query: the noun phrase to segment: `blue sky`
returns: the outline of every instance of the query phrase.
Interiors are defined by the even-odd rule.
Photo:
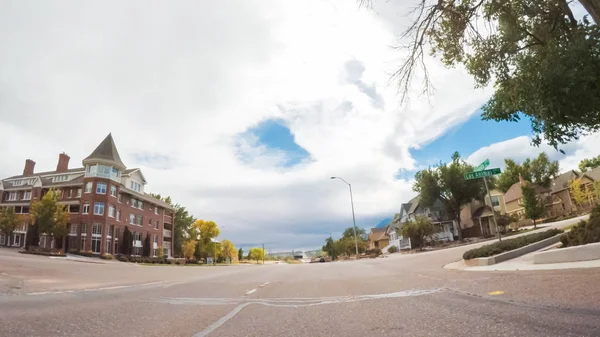
[[[303,148],[296,143],[290,129],[286,126],[284,121],[279,119],[268,119],[261,122],[257,125],[247,130],[243,135],[252,135],[256,137],[257,141],[255,146],[264,146],[267,151],[283,151],[286,155],[286,160],[280,165],[284,167],[292,167],[305,160],[310,158],[310,154]]]
[[[496,143],[521,136],[531,135],[530,123],[527,119],[516,122],[505,122],[485,121],[481,120],[481,112],[477,111],[472,117],[465,122],[450,129],[441,136],[429,143],[419,149],[410,149],[411,156],[415,159],[418,169],[428,166],[437,164],[441,161],[448,162],[454,151],[458,151],[464,159],[471,154],[481,148]],[[411,179],[416,171],[411,171],[401,170],[396,177],[404,179]]]

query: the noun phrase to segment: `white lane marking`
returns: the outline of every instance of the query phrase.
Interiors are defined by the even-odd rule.
[[[244,294],[246,295],[249,295],[257,291],[257,289],[252,289],[248,291]]]
[[[52,291],[44,292],[40,292],[26,293],[25,295],[33,296],[38,295],[46,295],[50,294],[52,295],[68,293],[85,292],[92,292],[109,290],[113,290],[131,288],[149,286],[166,283],[161,281],[153,282],[141,284],[116,286],[96,288],[86,289],[74,289],[70,290],[58,291],[50,292]]]
[[[251,304],[252,303],[246,303],[238,306],[226,315],[221,318],[200,332],[194,335],[193,337],[204,337],[208,335],[228,321],[228,320],[232,318],[237,314],[245,307]]]
[[[274,307],[299,308],[330,304],[344,303],[377,299],[394,298],[418,296],[436,293],[444,289],[437,289],[404,291],[385,294],[350,296],[330,297],[315,301],[315,298],[299,299],[295,301],[283,302],[276,301],[279,299],[245,299],[241,298],[237,299],[226,299],[212,298],[198,299],[188,298],[178,299],[174,298],[156,299],[154,301],[171,304],[194,304],[194,300],[198,300],[197,304],[211,305],[220,304],[235,304],[240,302],[247,301],[246,303],[241,303],[230,312],[203,330],[192,336],[195,337],[205,337],[220,327],[237,314],[248,305],[255,304]],[[292,303],[297,301],[299,303]]]
[[[259,286],[261,288],[268,285],[270,282],[267,282],[263,283],[263,284]]]

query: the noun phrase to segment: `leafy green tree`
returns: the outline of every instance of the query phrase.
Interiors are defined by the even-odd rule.
[[[201,261],[200,260],[202,256],[201,251],[201,243],[200,241],[196,241],[196,243],[194,251],[194,256],[197,261]]]
[[[497,224],[500,229],[501,232],[505,232],[507,227],[509,226],[512,221],[511,217],[509,215],[503,214],[498,214],[496,211],[496,218]]]
[[[522,195],[523,205],[525,213],[525,218],[533,220],[534,228],[536,228],[536,220],[544,216],[545,212],[545,206],[543,201],[537,194],[534,186],[530,183],[526,183],[521,186],[522,191]]]
[[[585,172],[589,170],[591,170],[595,168],[600,167],[600,156],[596,156],[598,157],[582,159],[578,166],[578,167],[581,172]]]
[[[322,250],[326,252],[331,259],[333,260],[337,259],[338,254],[339,256],[338,248],[336,245],[334,240],[330,237],[325,240],[326,244],[322,247]]]
[[[6,207],[0,211],[0,232],[4,234],[6,239],[5,240],[5,246],[9,245],[10,238],[18,226],[19,218],[15,212],[14,207]]]
[[[125,226],[121,242],[121,254],[129,256],[132,252],[133,240],[133,236],[131,232],[128,227],[129,226]]]
[[[189,240],[184,244],[183,251],[183,256],[187,259],[192,259],[192,256],[193,258],[196,250],[197,242],[198,241],[193,240]]]
[[[423,57],[429,50],[448,67],[463,66],[474,79],[477,87],[484,87],[493,82],[496,91],[483,108],[483,119],[501,121],[518,121],[524,116],[530,120],[535,144],[540,144],[542,139],[555,147],[577,137],[583,133],[597,131],[600,127],[600,107],[599,80],[600,76],[599,27],[585,19],[577,21],[566,0],[413,0],[417,5],[413,12],[416,16],[414,21],[401,36],[410,40],[406,44],[408,56],[394,75],[399,84],[403,102],[407,97],[416,68],[422,67],[424,75],[424,91],[429,92],[431,86]],[[600,23],[600,5],[597,0],[579,0],[595,22]],[[371,0],[362,0],[364,4]]]
[[[229,240],[222,240],[221,245],[222,256],[225,258],[229,258],[233,261],[237,257],[236,252],[235,245]]]
[[[442,202],[447,212],[457,221],[458,227],[458,234],[460,241],[463,238],[460,214],[462,207],[475,199],[482,200],[485,193],[485,188],[481,179],[467,180],[464,179],[464,174],[473,171],[473,167],[462,160],[456,151],[452,156],[452,160],[450,164],[443,163],[433,168],[425,169],[416,173],[413,188],[420,196],[420,203],[427,207],[431,207],[438,200]]]
[[[552,182],[559,172],[559,165],[557,161],[550,161],[546,153],[540,153],[537,157],[532,160],[528,158],[520,165],[511,159],[505,159],[506,166],[504,170],[500,175],[497,180],[496,186],[505,194],[513,184],[519,182],[519,175],[521,175],[524,180],[549,188],[551,186]]]
[[[207,221],[199,219],[194,222],[192,226],[193,230],[191,231],[194,233],[199,233],[200,239],[200,243],[201,255],[204,257],[212,256],[211,252],[214,248],[211,240],[219,236],[220,231],[217,225],[214,221]]]
[[[239,248],[238,253],[238,259],[239,261],[243,260],[243,256],[244,256],[243,254],[244,252],[242,248]]]
[[[410,220],[403,224],[399,230],[399,234],[406,238],[410,238],[412,244],[419,247],[422,250],[427,240],[432,238],[439,230],[427,217],[423,216],[419,216],[414,220]]]
[[[258,264],[258,262],[264,259],[265,253],[264,255],[264,250],[261,248],[252,248],[249,250],[248,259],[251,260],[256,260]]]
[[[143,247],[143,251],[142,253],[144,257],[149,257],[151,253],[151,242],[149,233],[147,233],[146,238],[145,236]]]
[[[368,235],[365,230],[366,229],[357,227],[356,230],[356,234],[358,239],[361,240],[368,240]],[[353,227],[348,227],[350,228],[345,229],[342,235],[342,237],[347,238],[347,237],[354,238],[354,231]]]
[[[66,205],[59,204],[60,191],[50,190],[39,200],[41,201],[33,202],[30,209],[30,215],[32,220],[36,225],[39,234],[45,234],[57,238],[64,238],[68,233],[67,225],[70,218]]]

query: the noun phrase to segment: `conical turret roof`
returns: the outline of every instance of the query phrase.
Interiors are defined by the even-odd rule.
[[[94,163],[101,163],[110,164],[120,169],[125,169],[126,167],[122,161],[119,154],[111,134],[109,133],[108,135],[89,156],[84,159],[83,162],[84,165]]]

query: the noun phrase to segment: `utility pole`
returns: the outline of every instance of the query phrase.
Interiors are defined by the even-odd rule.
[[[264,266],[265,256],[265,251],[264,244],[262,244],[263,256],[263,264]]]
[[[495,225],[496,230],[497,232],[498,240],[501,241],[501,235],[498,227],[493,204],[491,196],[491,193],[488,187],[487,180],[484,176],[483,178],[484,182],[487,193],[490,201],[490,205],[492,212],[493,218]]]
[[[355,215],[353,201],[353,197],[351,184],[344,180],[343,178],[339,177],[331,177],[331,179],[338,179],[342,181],[348,185],[349,187],[351,203],[353,220],[353,227],[355,246],[356,256],[358,260],[358,250],[356,224],[355,219]]]

